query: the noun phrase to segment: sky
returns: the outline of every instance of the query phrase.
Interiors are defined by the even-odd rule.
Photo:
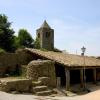
[[[54,29],[55,41],[55,47],[62,50],[66,50],[68,53],[77,54],[81,55],[81,49],[84,45],[86,48],[86,50],[85,55],[94,56],[100,56],[100,0],[0,0],[0,14],[5,14],[8,16],[8,20],[13,23],[11,27],[15,30],[15,34],[17,35],[19,29],[24,28],[28,30],[34,39],[36,36],[36,29],[38,29],[40,27],[44,20],[47,20],[48,24]]]

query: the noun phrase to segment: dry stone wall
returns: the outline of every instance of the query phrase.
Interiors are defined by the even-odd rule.
[[[10,79],[12,80],[8,79],[10,80],[1,80],[0,85],[1,83],[1,88],[0,89],[1,91],[10,92],[14,91],[23,92],[31,92],[32,85],[32,81],[28,79]]]
[[[49,78],[48,82],[46,82],[48,86],[55,87],[56,86],[56,82],[55,69],[54,62],[49,60],[35,60],[33,61],[32,61],[28,64],[27,69],[27,78],[34,80],[32,81],[36,81],[40,78],[38,77],[48,77]]]
[[[21,50],[15,53],[1,53],[0,56],[0,74],[1,78],[6,72],[12,72],[16,71],[16,68],[22,65],[27,65],[32,59],[33,61],[33,56],[29,53],[23,50]]]

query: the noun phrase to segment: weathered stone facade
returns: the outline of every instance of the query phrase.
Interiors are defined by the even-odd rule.
[[[39,38],[40,42],[40,47],[48,50],[53,50],[54,48],[54,30],[50,28],[50,27],[45,20],[43,24],[38,30],[37,28],[36,35],[37,33],[37,38]]]
[[[23,51],[20,51],[16,53],[1,53],[0,56],[0,76],[4,76],[3,75],[7,73],[5,72],[10,72],[11,73],[17,71],[15,70],[19,68],[17,67],[20,67],[22,65],[27,65],[32,59],[33,61],[33,56],[25,51],[21,50]]]
[[[49,78],[48,82],[45,82],[48,84],[44,84],[48,86],[55,87],[56,85],[56,80],[55,69],[54,62],[53,62],[49,60],[36,60],[31,62],[30,62],[27,67],[27,78],[31,79],[35,81],[36,81],[41,77],[48,77]]]

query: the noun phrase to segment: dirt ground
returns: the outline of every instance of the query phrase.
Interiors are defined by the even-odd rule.
[[[0,91],[0,100],[100,100],[100,84],[97,85],[93,84],[90,83],[90,85],[88,82],[87,86],[90,91],[91,89],[91,92],[83,95],[72,95],[71,92],[69,97],[67,96],[62,96],[64,95],[60,96],[62,95],[50,96],[37,96],[30,94],[12,94]],[[79,86],[80,85],[76,85],[72,88],[76,90],[77,90]]]
[[[18,94],[11,94],[3,92],[0,91],[0,100],[100,100],[100,90],[98,90],[84,95],[78,96],[69,97],[63,96],[57,96],[53,97],[49,96],[37,96],[26,94],[22,94],[24,95],[20,94],[22,95]]]

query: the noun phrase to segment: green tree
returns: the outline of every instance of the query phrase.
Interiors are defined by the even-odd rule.
[[[18,39],[20,47],[30,47],[28,48],[33,47],[33,45],[34,41],[29,32],[25,29],[20,29],[18,33]]]
[[[39,49],[40,49],[40,39],[38,38],[37,37],[34,43],[34,48]]]
[[[8,17],[6,15],[2,14],[0,14],[0,48],[1,48],[9,52],[11,52],[15,50],[14,41],[14,32],[12,28],[11,30],[11,24],[8,20]]]
[[[19,42],[19,40],[17,36],[14,36],[14,44],[16,48],[16,49],[20,47]]]

